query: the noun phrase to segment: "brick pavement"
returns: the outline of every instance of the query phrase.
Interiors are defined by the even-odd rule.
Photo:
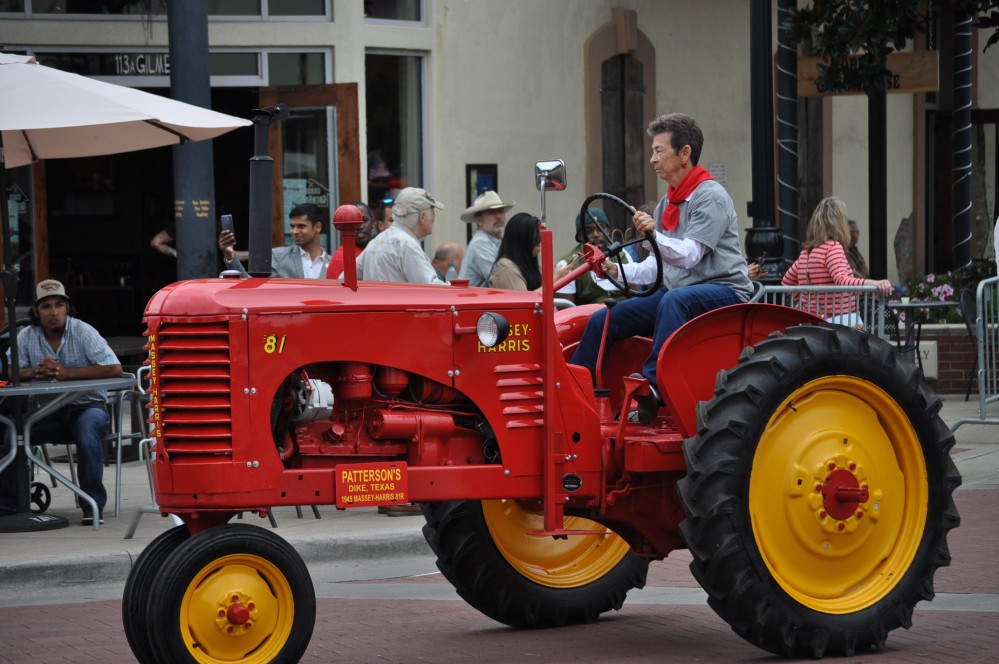
[[[452,600],[371,600],[319,599],[316,628],[304,662],[520,662],[524,661],[647,662],[672,661],[722,662],[779,661],[739,639],[704,603],[660,605],[633,603],[591,625],[532,631],[513,630],[484,617],[456,598]],[[120,600],[0,609],[0,664],[101,662],[107,664],[134,662],[121,630]],[[993,662],[999,659],[999,612],[935,610],[932,604],[915,612],[913,629],[892,631],[884,653],[862,653],[837,661],[877,663]],[[937,593],[999,593],[999,552],[995,515],[999,506],[999,489],[968,490],[955,494],[963,525],[950,535],[953,565],[936,573]],[[686,565],[690,555],[681,551],[668,560],[652,564],[648,585],[656,587],[694,587]],[[391,580],[414,585],[444,583],[438,575]]]

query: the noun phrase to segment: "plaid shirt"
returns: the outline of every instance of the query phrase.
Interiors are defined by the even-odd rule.
[[[96,329],[84,321],[71,317],[67,317],[66,329],[58,351],[53,350],[46,338],[41,325],[34,325],[21,329],[17,338],[20,368],[33,368],[47,356],[51,356],[67,368],[82,368],[95,365],[110,366],[121,364],[105,340]],[[91,403],[103,404],[106,400],[106,390],[84,393],[70,405],[85,405]]]

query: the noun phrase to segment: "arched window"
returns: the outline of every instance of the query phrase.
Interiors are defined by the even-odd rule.
[[[655,55],[653,45],[637,28],[637,15],[634,11],[615,9],[612,13],[612,20],[594,32],[584,46],[586,154],[586,184],[588,192],[602,191],[616,195],[637,207],[649,200],[658,199],[655,174],[647,163],[649,139],[644,130],[655,116]],[[606,206],[612,227],[625,231],[632,227],[627,216],[618,206]]]

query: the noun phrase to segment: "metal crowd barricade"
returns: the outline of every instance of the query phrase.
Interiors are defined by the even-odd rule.
[[[950,426],[952,432],[964,424],[999,424],[999,416],[989,416],[987,410],[988,405],[999,400],[999,277],[993,277],[982,281],[978,285],[976,295],[977,310],[976,323],[977,351],[978,358],[977,379],[979,394],[979,416],[960,419]]]
[[[762,301],[766,303],[777,304],[807,311],[828,321],[859,328],[870,334],[887,339],[885,329],[885,312],[886,300],[875,286],[769,286],[765,288]],[[852,312],[857,316],[837,315],[837,312]]]

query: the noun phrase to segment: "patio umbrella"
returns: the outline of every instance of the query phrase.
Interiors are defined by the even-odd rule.
[[[34,57],[0,53],[0,90],[4,96],[0,108],[0,124],[6,167],[13,168],[41,159],[93,156],[125,152],[214,138],[236,128],[251,125],[250,121],[142,91],[96,80],[37,64]]]
[[[38,64],[34,57],[0,53],[0,180],[0,186],[4,259],[3,283],[9,326],[15,323],[15,298],[17,278],[11,253],[4,170],[44,159],[105,155],[210,139],[237,128],[252,125],[250,121],[156,95],[92,79]],[[17,368],[16,335],[11,330],[11,367]],[[19,383],[15,369],[10,375],[14,384]]]

